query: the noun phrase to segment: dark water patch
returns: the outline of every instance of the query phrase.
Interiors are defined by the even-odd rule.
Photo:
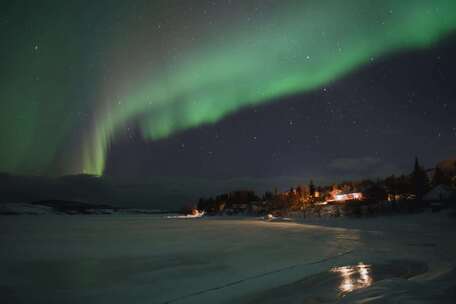
[[[361,262],[353,265],[346,265],[332,268],[327,271],[309,276],[296,282],[275,288],[254,296],[248,299],[247,303],[298,303],[302,304],[325,303],[332,303],[336,302],[346,295],[353,291],[366,288],[378,281],[393,278],[400,278],[407,279],[426,272],[428,268],[426,264],[418,261],[402,260],[395,260],[390,262],[381,264],[370,264]]]

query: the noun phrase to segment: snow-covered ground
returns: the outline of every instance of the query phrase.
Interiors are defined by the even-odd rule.
[[[0,214],[9,214],[26,215],[24,214],[33,215],[42,215],[51,214],[55,213],[53,209],[53,208],[46,206],[40,205],[36,205],[25,203],[2,203],[4,204],[0,204]]]
[[[316,220],[304,223],[267,221],[251,218],[204,218],[188,220],[171,219],[149,215],[68,216],[0,216],[0,293],[2,303],[331,303],[455,303],[456,293],[456,242],[454,238],[456,230],[456,218],[450,218],[447,213],[424,213],[416,215],[384,217],[369,219],[348,219]]]

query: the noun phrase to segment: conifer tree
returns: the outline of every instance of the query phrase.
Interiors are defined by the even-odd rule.
[[[309,187],[309,193],[312,198],[315,196],[315,187],[312,180],[310,180]]]
[[[417,156],[415,159],[414,169],[411,175],[412,187],[413,192],[416,196],[416,200],[421,200],[426,192],[429,190],[429,179],[425,171],[420,165]]]
[[[447,185],[449,185],[451,180],[448,175],[443,172],[439,167],[435,167],[437,168],[435,169],[432,181],[432,185],[435,186],[442,184]]]

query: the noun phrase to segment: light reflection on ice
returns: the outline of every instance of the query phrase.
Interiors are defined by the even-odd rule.
[[[331,269],[331,272],[339,274],[341,278],[341,282],[338,288],[344,294],[358,289],[365,288],[371,285],[373,281],[371,274],[371,266],[361,262],[356,265],[337,267]]]

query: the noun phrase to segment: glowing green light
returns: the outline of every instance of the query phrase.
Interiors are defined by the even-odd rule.
[[[296,4],[287,8],[285,4],[272,20],[253,27],[243,24],[235,28],[219,30],[226,32],[222,39],[212,37],[186,53],[171,67],[160,67],[158,77],[154,71],[150,77],[123,95],[121,104],[111,102],[95,119],[100,126],[90,135],[86,146],[87,152],[83,165],[84,171],[101,175],[103,171],[107,147],[115,135],[116,130],[129,121],[138,120],[145,137],[154,140],[169,136],[176,132],[207,123],[212,123],[245,106],[266,102],[281,96],[311,90],[330,82],[366,63],[373,57],[384,55],[395,51],[429,46],[456,27],[456,1],[363,1],[313,2],[309,4]]]

